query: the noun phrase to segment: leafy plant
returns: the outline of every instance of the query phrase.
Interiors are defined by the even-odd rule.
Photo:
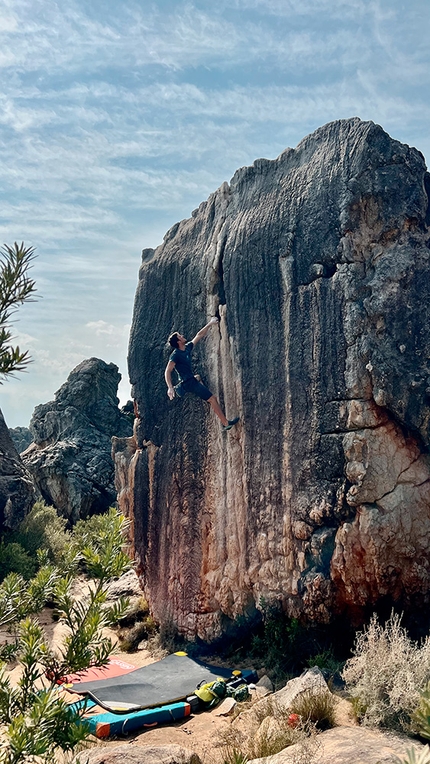
[[[412,716],[414,730],[423,738],[430,740],[430,682],[421,694],[419,705]]]
[[[28,582],[16,574],[10,574],[0,586],[0,625],[16,629],[15,654],[21,665],[21,674],[17,687],[12,686],[4,665],[0,671],[0,723],[3,727],[5,744],[0,752],[0,764],[19,764],[30,761],[53,762],[57,751],[72,751],[88,737],[88,729],[59,695],[57,682],[66,675],[92,666],[104,666],[114,648],[112,641],[104,634],[103,629],[123,616],[129,603],[122,599],[110,606],[106,605],[108,584],[111,578],[119,576],[131,567],[132,563],[122,550],[126,520],[114,510],[110,510],[100,525],[100,535],[97,545],[87,545],[77,557],[82,559],[91,577],[86,595],[78,600],[73,595],[74,575],[64,575],[52,565],[43,565],[34,579]],[[66,636],[55,652],[51,647],[35,615],[47,600],[55,601],[61,620],[67,627]]]
[[[36,289],[34,280],[29,277],[28,273],[35,255],[34,247],[25,247],[24,242],[19,245],[15,242],[13,246],[5,245],[0,248],[0,385],[3,377],[25,369],[30,361],[28,351],[22,352],[18,346],[12,346],[12,333],[10,329],[11,317],[19,305],[30,300]]]
[[[37,558],[30,555],[20,543],[13,541],[8,543],[2,539],[0,542],[0,582],[10,573],[15,573],[20,575],[27,580],[31,578],[35,573],[37,569]]]
[[[246,764],[249,760],[248,756],[238,749],[234,748],[234,747],[224,753],[225,758],[224,759],[223,764]]]
[[[32,509],[22,522],[17,535],[17,539],[30,555],[36,555],[38,549],[43,549],[47,551],[50,560],[60,565],[71,539],[70,532],[66,530],[67,520],[59,516],[55,508],[47,505],[44,501],[38,501],[33,505]]]
[[[357,636],[353,657],[347,661],[342,675],[362,723],[371,726],[379,726],[402,730],[406,732],[410,731],[412,716],[420,700],[420,693],[430,679],[430,639],[428,638],[420,645],[413,643],[409,638],[406,631],[401,625],[401,618],[393,613],[384,626],[379,624],[375,615],[367,628]]]
[[[333,648],[331,647],[308,658],[307,663],[309,667],[317,666],[320,670],[324,672],[326,678],[327,678],[327,674],[332,677],[336,674],[340,673],[344,665],[344,661],[338,660],[334,654]]]
[[[250,653],[255,657],[263,656],[265,665],[275,686],[282,686],[289,677],[297,661],[301,664],[302,650],[302,638],[305,631],[296,618],[289,618],[283,611],[279,602],[269,602],[261,597],[259,608],[262,615],[262,622],[260,628],[252,638]]]
[[[402,758],[396,757],[396,764],[430,764],[430,746],[425,746],[421,751],[417,752],[416,748],[409,749],[406,753],[406,758]]]
[[[44,501],[38,501],[20,524],[17,530],[7,532],[0,542],[0,582],[11,572],[17,573],[27,580],[34,576],[39,566],[48,562],[55,562],[58,567],[64,570],[70,570],[73,560],[76,555],[76,549],[71,549],[70,543],[71,539],[70,532],[66,530],[67,521],[58,515],[54,507],[46,505]]]

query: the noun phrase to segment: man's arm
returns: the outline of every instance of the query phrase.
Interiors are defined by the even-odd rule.
[[[166,383],[168,388],[167,394],[171,401],[175,396],[175,391],[172,383],[171,374],[175,366],[175,362],[170,360],[169,361],[165,370],[165,375],[164,373]]]
[[[209,321],[209,323],[199,330],[195,336],[192,341],[193,345],[194,345],[200,341],[203,337],[205,337],[209,329],[213,326],[217,324],[218,324],[218,318],[214,317]]]

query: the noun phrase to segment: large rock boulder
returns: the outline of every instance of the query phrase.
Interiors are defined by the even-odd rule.
[[[24,465],[13,442],[1,411],[0,412],[0,531],[4,528],[14,531],[28,513],[39,494],[31,475]]]
[[[14,428],[9,428],[9,433],[16,448],[19,454],[26,450],[33,440],[33,438],[29,428],[19,426]]]
[[[307,754],[306,744],[300,743],[288,747],[278,753],[267,758],[252,759],[248,764],[282,764],[297,764],[297,762],[321,764],[398,764],[405,761],[407,751],[414,749],[417,758],[427,747],[417,742],[396,734],[357,727],[337,727],[323,733],[316,738],[313,754]]]
[[[198,207],[191,218],[174,225],[157,249],[143,251],[129,350],[129,371],[140,419],[133,439],[115,444],[121,506],[133,516],[135,549],[146,594],[157,619],[172,620],[187,637],[217,638],[237,615],[254,611],[261,598],[279,600],[290,615],[328,622],[334,613],[348,612],[358,624],[366,611],[380,600],[396,602],[405,609],[430,601],[430,474],[428,450],[430,431],[430,349],[429,176],[421,153],[390,138],[380,126],[354,118],[327,124],[273,161],[261,159],[242,169]],[[169,402],[162,373],[168,358],[166,338],[176,328],[190,338],[214,314],[221,322],[196,349],[196,368],[231,416],[240,414],[240,425],[226,434],[206,404],[190,396]]]
[[[116,492],[114,484],[114,468],[111,453],[111,437],[131,435],[132,427],[129,416],[121,412],[118,407],[117,389],[121,376],[116,365],[94,358],[82,362],[70,374],[66,382],[57,392],[54,401],[36,407],[30,423],[30,429],[34,441],[22,455],[22,460],[33,476],[46,502],[56,507],[59,512],[73,522],[90,514],[103,512],[116,501]]]
[[[268,720],[276,716],[286,719],[295,702],[305,694],[314,697],[330,693],[328,686],[320,670],[316,667],[306,671],[300,676],[288,681],[282,689],[259,700],[247,710],[242,711],[234,720],[232,724],[235,731],[245,740],[255,740],[263,720]],[[270,722],[266,721],[265,725]]]

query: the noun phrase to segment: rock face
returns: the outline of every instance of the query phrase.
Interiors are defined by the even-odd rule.
[[[151,746],[131,745],[127,744],[114,747],[100,747],[85,754],[84,760],[86,764],[202,764],[199,756],[186,748],[175,744],[157,745]],[[82,753],[73,760],[77,764],[82,760]]]
[[[13,531],[26,516],[39,495],[32,478],[20,458],[0,410],[0,532],[4,527]]]
[[[113,435],[126,436],[131,434],[132,425],[128,416],[120,412],[116,395],[121,376],[116,365],[94,358],[82,362],[70,374],[66,382],[56,394],[54,401],[36,407],[29,427],[34,441],[22,455],[23,462],[31,473],[45,501],[56,507],[59,512],[73,522],[90,514],[102,512],[117,501],[114,483],[114,467],[111,455],[111,439]]]
[[[13,428],[9,428],[9,433],[16,448],[19,454],[25,451],[32,442],[33,438],[29,428],[23,427],[17,427]]]
[[[355,118],[327,124],[273,161],[261,159],[237,171],[229,185],[225,183],[187,219],[173,226],[157,249],[143,251],[129,351],[129,371],[140,419],[133,439],[116,442],[117,483],[122,508],[133,518],[135,548],[145,592],[157,619],[173,621],[184,635],[212,639],[221,634],[238,614],[253,612],[261,597],[280,600],[288,614],[326,622],[336,613],[349,612],[357,622],[383,598],[407,609],[430,600],[430,466],[427,452],[430,432],[430,348],[429,177],[421,153],[390,138],[378,125]],[[226,408],[228,417],[240,414],[240,425],[225,434],[207,405],[191,396],[169,402],[163,375],[168,356],[165,339],[175,328],[190,338],[214,314],[221,320],[195,350],[195,368]]]
[[[414,750],[417,762],[427,747],[419,743],[392,733],[365,729],[361,727],[336,727],[320,734],[316,739],[317,745],[316,755],[307,757],[305,752],[300,744],[293,745],[270,757],[250,760],[250,764],[283,764],[295,764],[299,762],[318,762],[318,764],[398,764],[412,759],[405,758],[408,751]]]

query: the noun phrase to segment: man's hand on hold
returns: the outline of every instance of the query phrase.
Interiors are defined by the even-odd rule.
[[[214,325],[219,323],[219,319],[217,317],[213,317],[211,318],[209,323],[213,325]]]

